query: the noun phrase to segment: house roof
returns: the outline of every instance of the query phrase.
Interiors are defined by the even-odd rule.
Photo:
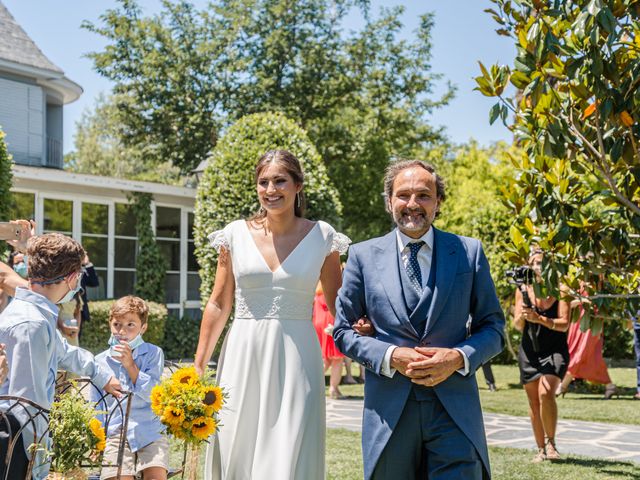
[[[58,73],[63,73],[63,71],[49,60],[38,47],[17,22],[4,5],[0,1],[0,59],[40,69],[47,70]]]

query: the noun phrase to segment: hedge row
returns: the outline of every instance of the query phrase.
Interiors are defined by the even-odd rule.
[[[146,302],[149,306],[149,317],[147,330],[143,336],[144,340],[161,347],[165,354],[165,358],[174,360],[185,359],[193,359],[197,345],[200,326],[200,321],[185,317],[181,319],[168,315],[165,305],[153,302]],[[82,325],[81,346],[95,354],[107,350],[110,333],[108,319],[110,310],[113,300],[106,300],[102,301],[93,301],[89,303],[89,307],[91,315],[91,320]]]

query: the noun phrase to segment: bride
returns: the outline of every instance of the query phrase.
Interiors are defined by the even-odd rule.
[[[195,361],[196,369],[201,373],[209,360],[235,303],[234,321],[224,342],[218,370],[218,381],[229,396],[220,416],[221,429],[208,448],[205,470],[205,479],[250,480],[268,479],[289,480],[321,480],[325,474],[325,407],[323,367],[320,348],[311,318],[316,284],[320,279],[331,314],[335,313],[335,300],[341,281],[339,255],[346,252],[350,240],[323,221],[313,222],[304,218],[303,173],[298,159],[288,151],[274,150],[263,155],[256,165],[255,176],[260,211],[248,220],[237,220],[210,235],[211,244],[220,252],[213,291],[204,311]]]

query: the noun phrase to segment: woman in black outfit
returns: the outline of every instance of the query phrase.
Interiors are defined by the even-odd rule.
[[[518,357],[521,379],[529,401],[529,411],[532,427],[538,450],[533,461],[553,460],[561,458],[555,446],[555,435],[558,415],[555,393],[567,369],[569,362],[569,355],[567,341],[567,332],[570,322],[570,308],[568,302],[559,300],[553,297],[536,298],[532,285],[522,285],[516,292],[514,327],[523,333]],[[543,255],[541,251],[534,251],[529,260],[529,264],[535,273],[536,281],[540,282],[540,269]]]

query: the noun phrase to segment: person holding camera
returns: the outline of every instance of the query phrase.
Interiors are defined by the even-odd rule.
[[[569,359],[567,340],[567,333],[570,323],[570,307],[568,302],[552,297],[540,298],[536,297],[532,283],[541,281],[540,273],[543,255],[542,250],[535,250],[529,259],[529,269],[524,270],[525,281],[518,282],[514,314],[514,327],[523,333],[518,358],[521,380],[528,398],[531,423],[538,450],[533,460],[536,463],[546,460],[555,460],[560,458],[555,443],[555,437],[558,415],[556,399],[556,391],[567,370]]]

